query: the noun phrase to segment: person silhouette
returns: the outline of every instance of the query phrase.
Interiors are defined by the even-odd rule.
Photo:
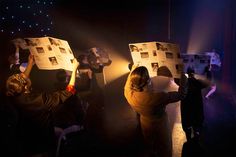
[[[187,70],[188,78],[188,91],[186,96],[181,102],[181,113],[182,127],[185,133],[187,140],[187,141],[191,141],[193,138],[197,140],[198,140],[200,136],[204,118],[203,104],[202,95],[202,89],[208,87],[210,83],[207,81],[196,79],[194,75],[195,72],[194,69],[189,67]]]
[[[184,97],[187,92],[185,87],[186,87],[187,80],[184,74],[181,75],[179,90],[174,92],[165,92],[164,90],[160,91],[154,91],[150,77],[147,68],[143,66],[138,67],[134,65],[127,79],[124,89],[124,94],[127,100],[130,105],[139,116],[138,117],[140,120],[141,128],[144,139],[147,145],[150,150],[149,154],[153,156],[164,157],[172,157],[172,143],[169,126],[168,125],[168,117],[166,111],[166,107],[169,103],[176,102],[184,98]]]

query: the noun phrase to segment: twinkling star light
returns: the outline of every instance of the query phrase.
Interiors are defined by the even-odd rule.
[[[43,36],[49,35],[52,33],[53,27],[53,18],[50,14],[50,11],[54,6],[56,0],[0,0],[0,34],[3,33],[7,35],[14,36],[26,36],[30,35]]]

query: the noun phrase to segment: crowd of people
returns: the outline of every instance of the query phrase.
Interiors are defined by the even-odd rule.
[[[2,101],[0,109],[1,114],[1,140],[0,144],[4,151],[2,153],[10,156],[29,157],[33,156],[42,157],[49,157],[58,156],[59,152],[58,147],[61,141],[61,137],[68,133],[84,130],[90,133],[89,136],[96,134],[98,129],[101,125],[97,126],[97,121],[102,119],[102,113],[104,103],[102,90],[97,83],[95,73],[102,73],[104,65],[97,62],[98,67],[91,63],[91,55],[89,58],[87,54],[78,55],[78,57],[73,59],[73,71],[68,73],[68,71],[61,69],[51,71],[51,73],[55,73],[55,79],[52,79],[50,83],[39,79],[48,76],[41,76],[44,72],[39,70],[35,64],[35,60],[33,55],[28,55],[28,60],[20,60],[19,53],[14,53],[8,57],[9,67],[9,72],[4,91],[1,91],[1,99]],[[38,87],[43,84],[52,84],[50,90],[48,90]],[[22,68],[22,63],[24,63],[24,68]],[[39,85],[34,85],[40,83]]]
[[[181,101],[181,111],[182,127],[185,133],[188,144],[192,142],[199,143],[200,138],[204,120],[203,102],[202,93],[202,89],[209,87],[211,84],[210,80],[206,79],[196,79],[194,76],[195,71],[191,68],[188,68],[187,73],[187,78],[183,70],[181,70],[181,79],[175,82],[178,83],[179,87],[178,91],[167,91],[162,88],[157,89],[157,84],[162,83],[164,85],[166,81],[153,82],[149,75],[147,68],[143,66],[134,65],[127,79],[124,89],[124,94],[128,102],[133,109],[137,114],[139,118],[140,122],[141,128],[144,138],[149,150],[150,156],[157,157],[172,157],[172,139],[171,132],[169,126],[169,122],[166,110],[167,105],[174,102]],[[160,66],[157,71],[157,76],[164,76],[168,82],[168,78],[172,78],[172,74],[166,66]]]
[[[73,59],[73,71],[69,74],[63,69],[58,70],[56,76],[57,81],[54,84],[54,91],[47,92],[34,90],[33,82],[30,75],[35,63],[34,56],[29,54],[26,66],[22,69],[18,60],[14,54],[9,57],[9,76],[6,82],[6,90],[4,95],[1,91],[1,97],[5,105],[1,106],[1,125],[3,133],[1,135],[1,141],[5,150],[10,156],[29,157],[52,157],[58,155],[58,139],[67,132],[78,131],[85,128],[89,132],[95,133],[97,123],[93,123],[91,119],[93,112],[101,113],[104,105],[103,93],[96,81],[95,73],[102,73],[104,65],[97,59],[96,49],[91,49],[93,56],[83,54]],[[201,90],[209,86],[214,87],[214,84],[208,81],[204,82],[194,77],[194,69],[189,68],[187,72],[188,76],[182,71],[180,80],[178,82],[179,87],[178,91],[174,91],[156,90],[150,77],[147,68],[143,66],[133,65],[124,87],[124,95],[131,107],[136,112],[144,140],[151,156],[166,157],[172,157],[172,139],[166,109],[167,105],[174,102],[181,101],[181,110],[182,126],[186,135],[187,141],[195,140],[199,140],[204,117],[202,95]],[[171,73],[165,65],[157,68],[157,76],[162,76],[168,78],[172,77]],[[206,69],[208,79],[210,79],[209,69]],[[109,60],[108,64],[112,64]],[[76,72],[79,71],[79,76]]]

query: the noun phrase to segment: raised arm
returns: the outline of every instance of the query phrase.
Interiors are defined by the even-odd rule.
[[[51,108],[49,109],[53,111],[56,109],[53,109],[60,106],[58,105],[63,105],[63,102],[68,99],[71,95],[75,94],[76,91],[74,86],[75,84],[76,72],[79,65],[79,62],[78,62],[75,57],[73,60],[73,69],[70,80],[66,88],[66,90],[62,90],[58,91],[55,92],[50,94],[46,93],[44,93],[43,98],[44,104],[48,105]]]
[[[79,65],[79,63],[75,57],[73,60],[73,69],[69,83],[67,87],[67,90],[73,93],[74,95],[75,91],[75,86],[74,88],[75,84],[75,81],[77,69]]]
[[[25,78],[29,78],[30,73],[34,64],[35,64],[34,56],[30,54],[28,58],[28,63],[26,68],[24,72],[23,73]]]
[[[187,82],[188,84],[187,78],[183,72],[181,75],[179,87],[178,91],[169,92],[164,94],[163,94],[162,98],[162,102],[161,100],[160,103],[164,104],[168,105],[167,104],[179,101],[179,100],[183,100],[187,94],[187,87],[188,89]]]
[[[125,88],[126,90],[126,88],[130,88],[131,84],[130,76],[133,70],[139,66],[137,65],[133,65],[129,74],[126,81],[124,89]]]

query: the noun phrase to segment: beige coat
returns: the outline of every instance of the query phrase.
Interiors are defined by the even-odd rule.
[[[166,92],[162,91],[158,92],[153,90],[150,84],[146,86],[144,91],[140,92],[132,90],[131,87],[130,77],[127,79],[124,90],[124,94],[127,100],[130,105],[140,116],[141,127],[145,140],[150,147],[152,153],[158,154],[158,157],[171,157],[172,153],[172,143],[170,131],[168,123],[168,118],[165,110],[167,105],[170,103],[176,102],[184,98],[186,94],[186,89],[187,79],[183,74],[180,83],[179,90],[172,92]]]

